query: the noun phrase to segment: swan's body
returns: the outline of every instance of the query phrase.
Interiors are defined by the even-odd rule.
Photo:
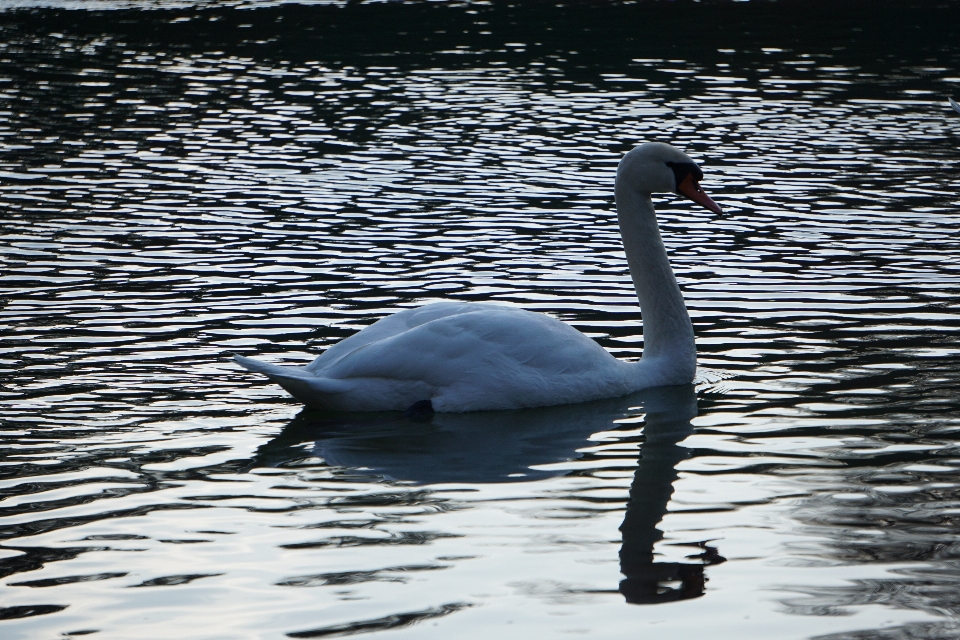
[[[247,358],[237,358],[243,366],[268,375],[305,404],[336,410],[405,410],[418,401],[429,399],[434,411],[466,411],[544,406],[616,397],[647,387],[688,383],[694,371],[665,365],[646,356],[634,364],[618,360],[589,338],[566,323],[540,313],[494,304],[442,302],[394,313],[333,346],[305,368],[279,367]]]
[[[621,396],[648,387],[691,383],[697,363],[692,325],[662,243],[650,193],[676,190],[719,213],[719,208],[696,186],[700,171],[686,155],[666,144],[648,143],[627,153],[617,171],[616,194],[618,218],[631,273],[643,313],[645,350],[639,362],[620,361],[573,327],[546,315],[500,305],[457,302],[436,303],[390,315],[333,346],[306,367],[282,367],[239,356],[235,359],[247,369],[263,373],[307,406],[338,411],[371,411],[404,410],[428,400],[434,411],[453,412],[547,406]]]

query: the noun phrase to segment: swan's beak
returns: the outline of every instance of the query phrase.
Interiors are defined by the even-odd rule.
[[[688,174],[683,180],[678,188],[678,193],[699,204],[718,215],[722,215],[722,210],[702,189],[692,174]]]

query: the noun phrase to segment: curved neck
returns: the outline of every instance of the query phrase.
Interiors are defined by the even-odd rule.
[[[662,359],[657,368],[669,367],[669,371],[660,371],[673,381],[665,384],[686,384],[693,379],[696,366],[696,351],[692,324],[661,238],[650,194],[638,192],[618,184],[616,190],[617,212],[623,244],[642,313],[644,342],[643,361],[651,358]]]

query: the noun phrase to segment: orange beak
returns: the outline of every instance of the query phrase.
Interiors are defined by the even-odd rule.
[[[688,174],[683,180],[678,188],[678,193],[699,204],[713,212],[719,215],[722,214],[722,210],[702,189],[692,174]]]

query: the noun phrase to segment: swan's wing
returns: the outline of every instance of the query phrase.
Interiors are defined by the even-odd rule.
[[[949,102],[954,109],[959,113],[960,113],[960,103],[957,102],[951,98],[948,98]]]
[[[400,311],[384,318],[330,347],[320,356],[305,368],[313,373],[328,368],[345,356],[366,345],[405,333],[411,329],[438,319],[470,312],[480,308],[488,308],[494,305],[450,301],[435,303],[416,308]]]
[[[469,311],[439,317],[378,341],[371,341],[343,356],[329,366],[315,371],[316,375],[338,379],[374,378],[424,382],[437,389],[461,385],[492,392],[494,387],[526,388],[554,384],[561,379],[597,373],[598,368],[616,366],[616,360],[596,343],[572,327],[548,316],[496,305],[475,305]]]

